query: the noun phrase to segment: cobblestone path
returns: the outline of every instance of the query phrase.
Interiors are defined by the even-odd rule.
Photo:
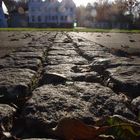
[[[0,122],[1,124],[0,129],[4,129],[6,132],[10,132],[17,137],[24,139],[43,137],[54,139],[51,133],[52,128],[56,127],[60,120],[65,117],[70,117],[78,119],[88,124],[93,124],[99,118],[116,114],[121,115],[132,120],[139,120],[138,115],[140,112],[140,56],[132,56],[128,55],[122,51],[115,52],[101,45],[82,38],[71,33],[59,32],[46,32],[38,36],[27,44],[4,56],[0,58]]]

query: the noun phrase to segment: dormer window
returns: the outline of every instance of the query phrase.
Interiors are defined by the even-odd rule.
[[[70,11],[73,12],[73,8],[70,8]]]

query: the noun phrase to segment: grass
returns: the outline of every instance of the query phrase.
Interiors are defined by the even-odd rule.
[[[140,30],[132,30],[118,29],[100,29],[86,28],[0,28],[0,31],[58,31],[73,32],[104,32],[106,33],[111,32],[126,33],[140,33]]]

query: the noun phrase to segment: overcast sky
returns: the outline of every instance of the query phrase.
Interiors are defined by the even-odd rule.
[[[72,0],[75,2],[76,6],[82,5],[86,5],[84,6],[88,5],[86,4],[90,2],[91,3],[95,2],[95,0]]]

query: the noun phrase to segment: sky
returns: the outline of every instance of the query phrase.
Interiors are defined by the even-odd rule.
[[[89,2],[92,3],[96,1],[94,0],[72,0],[75,2],[76,6],[78,6],[82,5],[86,6],[88,2],[89,4]]]

